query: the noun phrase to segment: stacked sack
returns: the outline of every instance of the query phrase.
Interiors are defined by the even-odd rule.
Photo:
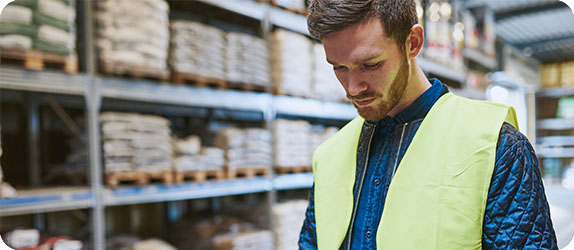
[[[0,47],[5,48],[31,49],[63,55],[67,55],[74,54],[75,48],[75,20],[76,16],[74,0],[18,0],[7,5],[0,16]]]
[[[193,135],[182,139],[178,139],[174,142],[176,157],[174,160],[174,169],[179,172],[202,170],[219,170],[224,168],[225,163],[224,150],[214,147],[201,147],[201,139],[197,136]]]
[[[314,67],[313,78],[313,88],[314,98],[319,100],[328,101],[341,101],[346,100],[346,94],[344,89],[341,85],[336,76],[331,65],[326,61],[326,56],[325,51],[322,44],[313,44]]]
[[[274,124],[275,161],[275,166],[280,167],[304,167],[312,165],[311,159],[310,140],[310,132],[311,126],[309,122],[302,120],[295,120],[277,119]]]
[[[98,22],[98,27],[97,32],[98,36],[97,45],[100,51],[100,60],[103,64],[105,68],[112,68],[115,65],[120,65],[124,67],[143,67],[147,69],[151,69],[158,72],[167,73],[167,61],[169,41],[169,21],[168,19],[169,7],[165,0],[103,0],[98,2],[98,11],[96,15]]]
[[[273,249],[273,235],[271,231],[263,230],[252,230],[247,232],[237,233],[231,233],[217,236],[214,240],[215,250],[254,250]]]
[[[271,140],[269,132],[265,129],[253,128],[242,129],[236,128],[226,128],[217,132],[215,144],[224,149],[226,158],[227,166],[230,169],[261,168],[270,168],[272,162],[271,157]]]
[[[256,86],[265,87],[269,85],[270,76],[269,75],[269,54],[266,41],[260,38],[251,35],[240,33],[232,32],[227,34],[226,58],[226,78],[228,81],[241,83],[252,84]]]
[[[298,242],[299,236],[305,217],[305,213],[308,203],[306,200],[294,200],[277,204],[273,206],[272,211],[274,220],[273,229],[275,237],[275,250],[287,250],[298,249]]]
[[[278,29],[273,33],[271,38],[272,42],[271,52],[272,66],[272,75],[275,91],[281,94],[304,97],[312,97],[313,58],[312,47],[312,42],[306,36],[285,30]]]
[[[15,190],[10,184],[3,182],[3,175],[2,168],[0,165],[0,198],[4,198],[15,197],[17,194]],[[0,158],[2,155],[2,151],[1,140],[1,136],[0,138]]]
[[[225,48],[226,44],[224,32],[214,27],[195,22],[179,20],[170,23],[171,33],[169,63],[172,68],[175,72],[196,74],[208,77],[220,78],[224,78],[225,72]]]
[[[331,137],[336,134],[339,130],[337,127],[326,127],[326,128],[322,126],[314,126],[311,128],[310,139],[310,148],[311,156],[317,148],[324,142]]]
[[[104,112],[101,116],[102,135],[104,148],[105,172],[137,171],[152,172],[161,171],[172,171],[172,158],[173,152],[171,138],[170,123],[167,119],[157,116],[126,113]]]

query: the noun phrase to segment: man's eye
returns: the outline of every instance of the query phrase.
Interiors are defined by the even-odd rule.
[[[334,71],[344,69],[347,67],[343,66],[333,66],[333,70],[336,70]]]
[[[381,64],[381,62],[373,64],[363,64],[363,68],[369,70],[373,70],[378,68]]]

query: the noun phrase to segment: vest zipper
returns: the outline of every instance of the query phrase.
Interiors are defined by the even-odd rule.
[[[397,152],[395,160],[395,164],[394,165],[392,174],[391,179],[391,180],[393,179],[397,169],[398,165],[398,161],[403,141],[405,130],[408,123],[404,123],[403,126],[401,135]]]
[[[354,209],[347,241],[347,250],[351,250],[351,241],[353,232],[354,222],[356,218],[357,208],[358,210],[358,204],[360,200],[363,185],[368,165],[370,149],[372,141],[375,131],[375,129],[372,129],[369,139],[369,141],[366,154],[366,160],[364,165],[364,169],[361,177],[361,181],[359,187],[358,196],[356,200],[354,205]]]

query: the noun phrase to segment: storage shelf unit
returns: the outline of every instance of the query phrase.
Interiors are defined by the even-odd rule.
[[[565,119],[554,118],[550,119],[544,119],[537,121],[537,125],[538,129],[555,130],[563,130],[574,129],[574,119]]]
[[[550,88],[548,89],[544,89],[537,92],[537,96],[542,97],[553,97],[558,98],[563,97],[574,96],[574,88]]]
[[[307,188],[311,188],[313,184],[313,173],[300,173],[298,174],[293,174],[278,176],[273,179],[273,184],[275,189],[279,190],[298,189]]]
[[[497,62],[496,59],[488,57],[484,55],[480,52],[476,50],[472,49],[464,49],[463,52],[463,57],[470,60],[475,62],[490,70],[496,70],[497,66]]]
[[[94,201],[93,196],[89,188],[48,188],[46,189],[18,190],[18,197],[0,199],[0,216],[8,216],[15,215],[61,211],[90,208]]]
[[[0,89],[7,89],[48,93],[59,94],[79,95],[83,96],[86,92],[87,82],[84,75],[71,75],[58,72],[36,71],[23,70],[2,66],[0,69]]]

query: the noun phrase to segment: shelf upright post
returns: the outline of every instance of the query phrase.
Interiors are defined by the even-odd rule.
[[[41,176],[40,133],[40,120],[38,100],[37,95],[33,93],[26,93],[25,103],[27,124],[27,138],[28,154],[29,163],[28,161],[29,171],[29,184],[33,187],[39,187],[41,184]],[[33,214],[33,223],[35,228],[41,231],[45,231],[45,214],[39,213]]]
[[[276,111],[273,94],[273,78],[271,74],[269,76],[269,83],[267,87],[267,91],[270,97],[268,103],[267,108],[264,112],[264,117],[267,129],[269,131],[271,140],[271,152],[275,152],[276,149],[274,141],[274,126],[273,126],[276,116]],[[271,31],[272,33],[271,7],[269,0],[265,1],[264,15],[261,21],[261,29],[264,40],[266,41],[269,53],[271,53]],[[271,190],[267,194],[267,209],[268,217],[267,224],[269,229],[272,230],[274,225],[273,216],[273,207],[277,202],[277,192],[274,186],[272,185]],[[274,153],[271,154],[271,180],[275,179],[275,167],[274,169],[275,160]],[[269,55],[269,64],[273,63]]]
[[[89,158],[89,177],[91,190],[94,201],[91,212],[92,249],[97,250],[105,250],[105,225],[103,193],[102,168],[100,150],[101,149],[99,123],[99,115],[101,104],[100,82],[96,80],[96,64],[94,34],[94,20],[93,13],[96,1],[90,0],[85,0],[82,5],[83,19],[83,36],[85,40],[85,48],[83,57],[85,61],[86,72],[85,85],[86,87],[85,92],[87,116],[87,123]]]

